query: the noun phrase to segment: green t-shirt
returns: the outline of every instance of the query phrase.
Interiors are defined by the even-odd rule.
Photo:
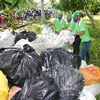
[[[68,25],[68,29],[69,29],[73,32],[75,32],[75,27],[76,23],[72,20]]]
[[[80,37],[82,41],[82,42],[86,42],[90,40],[91,39],[89,33],[87,25],[84,21],[80,21],[80,23],[78,25],[76,22],[75,31],[75,32],[79,32],[83,30],[86,32],[82,35],[80,35]]]
[[[62,28],[66,29],[66,21],[63,19],[59,21],[57,17],[53,22],[55,26],[56,32],[60,32],[62,29]]]

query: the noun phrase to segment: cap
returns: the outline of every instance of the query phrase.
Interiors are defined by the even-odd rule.
[[[69,12],[66,16],[67,20],[68,19],[72,18],[72,14],[70,13]]]
[[[74,12],[72,16],[73,17],[75,17],[80,16],[80,12],[76,11],[78,12]]]

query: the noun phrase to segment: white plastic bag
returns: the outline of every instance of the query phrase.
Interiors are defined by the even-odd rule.
[[[1,33],[0,38],[0,48],[4,48],[11,47],[13,44],[14,46],[14,41],[15,37],[10,31],[8,28],[6,31],[5,29],[5,31]]]
[[[96,100],[96,98],[87,90],[83,89],[80,95],[79,100]]]
[[[75,38],[74,36],[70,36],[70,31],[68,30],[62,30],[57,37],[58,38],[54,41],[53,45],[56,47],[61,47],[68,46],[74,42]]]
[[[53,42],[52,44],[51,40],[46,37],[41,35],[42,36],[40,36],[32,42],[31,43],[32,47],[36,50],[36,52],[40,55],[42,51],[46,50],[45,49],[53,47]]]
[[[18,41],[14,46],[14,47],[23,49],[23,45],[27,44],[31,46],[32,46],[30,42],[28,40],[22,39]]]
[[[88,90],[91,94],[95,96],[99,94],[100,94],[100,83],[95,83],[97,84],[93,84],[88,86],[84,86],[84,88],[82,89]]]
[[[51,33],[49,39],[53,42],[56,40],[57,36],[57,34],[53,33]]]
[[[87,64],[85,60],[81,60],[81,64],[80,68],[84,68],[87,67]]]
[[[49,38],[50,38],[50,34],[54,32],[53,31],[50,27],[47,26],[49,25],[42,25],[42,35],[47,35],[48,37]]]

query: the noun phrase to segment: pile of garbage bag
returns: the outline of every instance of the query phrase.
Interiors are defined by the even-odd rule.
[[[33,48],[26,44],[26,46],[25,44],[23,48],[25,49],[12,48],[4,50],[0,55],[0,70],[3,71],[3,72],[7,77],[10,83],[12,83],[14,85],[21,87],[23,86],[25,79],[31,78],[32,76],[36,76],[36,75],[41,73],[42,70],[41,67],[42,66],[41,59],[38,54],[37,54]]]
[[[64,65],[62,64],[57,64],[52,67],[52,72],[51,70],[52,74],[52,78],[53,77],[55,82],[58,86],[60,89],[60,100],[76,100],[78,98],[79,94],[82,90],[84,85],[84,79],[82,73],[78,70],[71,67],[72,66],[70,62],[66,62],[68,63]],[[67,99],[62,99],[65,98]]]
[[[40,55],[42,51],[47,50],[45,49],[53,47],[53,43],[50,41],[51,40],[46,37],[41,35],[39,36],[38,37],[38,38],[31,42],[31,46],[35,49],[38,54]]]
[[[37,37],[36,33],[35,33],[31,31],[27,31],[25,30],[21,32],[15,37],[15,42],[16,44],[19,40],[24,39],[26,39],[30,42],[34,41]]]
[[[48,49],[42,52],[40,56],[41,56],[42,60],[42,65],[46,67],[48,69],[50,69],[53,65],[58,64],[64,64],[64,65],[69,62],[74,66],[69,66],[72,67],[79,69],[79,68],[81,64],[81,60],[79,56],[73,53],[67,52],[69,51],[64,48],[48,48]]]
[[[68,46],[74,42],[75,40],[75,36],[70,36],[70,31],[68,30],[63,30],[57,35],[53,32],[52,28],[48,27],[48,25],[42,25],[42,35],[44,35],[53,42],[53,46],[56,47],[63,47]]]
[[[51,32],[47,38],[46,34],[40,35],[36,35],[36,33],[28,31],[23,31],[15,37],[15,45],[13,40],[13,45],[6,48],[1,48],[0,55],[0,83],[1,81],[0,88],[0,100],[52,100],[96,100],[94,97],[100,93],[99,88],[100,90],[100,69],[96,66],[86,66],[88,65],[82,63],[81,58],[77,55],[65,49],[64,46],[68,45],[73,43],[74,39],[74,37],[67,37],[68,30],[63,31],[55,38],[51,39]],[[57,41],[61,39],[64,40],[60,45]]]
[[[67,46],[68,49],[68,46],[72,44],[75,40],[75,36],[70,36],[70,31],[68,30],[62,30],[57,37],[53,43],[54,47],[63,47]]]
[[[49,78],[49,77],[45,79],[44,77],[33,77],[35,78],[28,79],[26,80],[23,87],[21,91],[20,91],[14,96],[13,97],[11,100],[23,100],[21,99],[26,100],[58,100],[59,96],[59,91],[58,86],[54,83],[53,79]]]

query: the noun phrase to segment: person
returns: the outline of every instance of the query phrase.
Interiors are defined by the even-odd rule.
[[[61,30],[66,29],[66,22],[62,17],[62,12],[60,10],[58,13],[58,17],[56,19],[55,18],[53,22],[48,25],[48,26],[55,25],[55,30],[56,34],[59,34]]]
[[[76,23],[74,22],[72,18],[72,14],[70,13],[69,12],[66,16],[66,17],[68,24],[68,30],[72,31],[73,33],[75,31],[75,27]]]
[[[72,18],[72,14],[71,13],[67,13],[66,15],[66,19],[68,23],[68,25],[71,24]]]
[[[91,40],[88,28],[86,23],[82,20],[81,21],[81,16],[80,12],[74,12],[73,15],[73,19],[75,23],[76,21],[76,25],[75,28],[76,32],[71,32],[70,35],[74,36],[72,35],[76,36],[80,36],[82,43],[82,50],[80,56],[82,61],[83,60],[84,60],[86,56],[86,60],[87,64],[90,62],[90,58],[89,51],[88,52],[91,42]]]
[[[75,32],[76,21],[75,23],[72,18],[72,14],[70,13],[69,12],[66,16],[66,17],[68,24],[68,30],[73,31],[71,32]],[[73,53],[77,54],[78,55],[79,55],[80,49],[80,44],[81,40],[79,36],[75,36],[75,41],[73,43]]]
[[[68,13],[66,17],[67,18],[68,26],[68,30],[73,31],[71,32],[75,32],[77,30],[75,29],[76,23],[72,18],[73,15],[69,13]],[[81,40],[79,36],[77,34],[75,37],[75,41],[73,43],[73,53],[77,54],[78,56],[80,52],[80,46]]]

